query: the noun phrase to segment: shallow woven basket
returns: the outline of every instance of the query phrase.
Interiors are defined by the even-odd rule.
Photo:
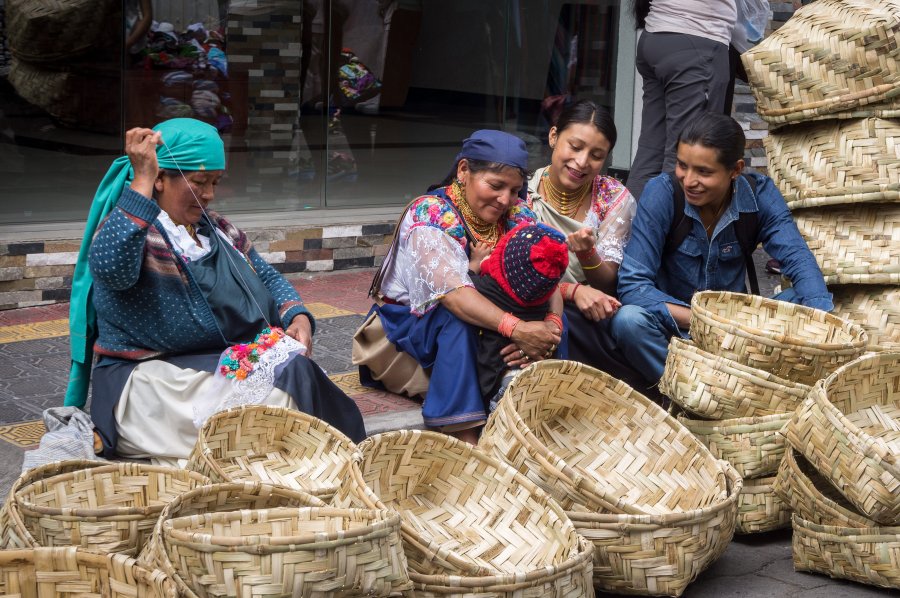
[[[795,212],[793,216],[799,230],[806,241],[824,275],[827,284],[900,284],[900,204],[860,204],[855,206],[816,208]]]
[[[786,428],[788,441],[796,449],[852,503],[861,514],[884,525],[894,525],[900,522],[900,391],[900,351],[869,354],[839,369],[815,387],[797,410]]]
[[[39,548],[0,551],[0,595],[20,597],[46,597],[56,596],[93,598],[101,596],[105,598],[175,598],[177,594],[175,584],[162,571],[143,568],[133,559],[121,554],[102,555],[73,547]]]
[[[900,121],[870,118],[798,125],[770,133],[764,140],[768,162],[768,173],[780,190],[790,209],[870,202],[900,202]]]
[[[819,0],[799,8],[784,25],[742,56],[759,115],[772,126],[825,118],[900,115],[897,87],[900,82],[900,58],[896,51],[900,38],[900,4],[894,0]]]
[[[360,444],[364,461],[352,471],[358,482],[350,487],[369,508],[390,509],[400,512],[402,534],[412,582],[430,592],[469,596],[478,592],[500,596],[511,583],[525,595],[591,596],[591,546],[581,539],[564,511],[546,494],[509,466],[450,436],[420,430],[403,430],[373,436]]]
[[[803,384],[813,384],[841,365],[858,357],[865,349],[868,339],[862,327],[822,311],[799,305],[753,295],[721,291],[703,291],[695,294],[692,298],[690,332],[694,343],[701,349]]]
[[[12,497],[24,527],[38,545],[47,547],[72,545],[103,553],[123,553],[134,555],[140,551],[164,506],[179,494],[209,482],[206,477],[194,472],[136,463],[113,463],[41,478],[19,488]]]
[[[716,355],[700,349],[690,341],[673,336],[670,342],[664,373],[659,384],[660,391],[683,409],[697,416],[712,419],[726,419],[770,415],[794,410],[809,392],[809,387],[742,364],[723,356]]]
[[[845,579],[886,588],[900,589],[900,527],[883,527],[861,528],[826,526],[806,521],[794,514],[792,521],[793,532],[792,541],[793,562],[795,570],[822,573],[834,578]]]
[[[97,467],[105,465],[105,461],[70,460],[54,462],[30,469],[18,477],[13,483],[8,496],[3,506],[0,510],[0,549],[17,549],[37,547],[37,543],[23,522],[22,516],[14,499],[15,494],[22,488],[38,480],[70,472]]]
[[[200,486],[179,495],[164,507],[156,521],[150,536],[138,558],[141,563],[149,567],[166,569],[172,566],[166,563],[168,558],[162,544],[162,524],[169,519],[201,514],[286,507],[314,507],[325,506],[324,502],[308,493],[289,488],[256,482],[228,482]]]
[[[775,474],[785,451],[786,443],[780,431],[792,416],[793,412],[772,415],[721,420],[702,420],[679,416],[678,421],[693,433],[710,451],[714,457],[725,460],[732,464],[743,478],[757,478]]]
[[[749,534],[766,532],[789,527],[791,519],[791,508],[773,491],[774,476],[765,478],[745,479],[742,491],[738,499],[738,512],[735,533],[742,534]]]
[[[478,445],[510,464],[549,493],[568,511],[651,514],[691,511],[719,503],[727,494],[724,473],[714,457],[694,436],[661,408],[624,383],[596,369],[571,361],[547,360],[531,366],[516,377],[507,390],[498,408],[491,416]]]
[[[803,457],[790,447],[786,452],[778,471],[773,488],[782,499],[800,518],[808,522],[824,525],[861,528],[868,527],[878,527],[877,523],[860,515],[832,484],[825,478]]]
[[[727,496],[715,504],[695,510],[661,515],[642,515],[568,512],[579,533],[594,544],[594,583],[603,590],[624,594],[680,596],[688,585],[704,570],[724,553],[734,534],[737,515],[738,498],[742,490],[743,482],[735,470],[725,460],[717,463],[724,470],[727,483]]]
[[[386,596],[412,588],[401,541],[399,514],[383,510],[345,509],[330,507],[301,507],[200,514],[166,520],[162,525],[164,544],[173,570],[168,571],[184,596]]]
[[[831,313],[845,319],[858,323],[866,330],[869,340],[867,349],[877,351],[900,350],[900,286],[847,285],[829,287],[832,293],[835,307]]]
[[[341,432],[320,419],[295,410],[270,406],[243,406],[221,412],[209,418],[200,430],[198,441],[189,459],[188,467],[205,475],[217,482],[249,480],[262,481],[306,491],[328,502],[332,498],[354,462],[359,461],[360,455],[355,444]]]

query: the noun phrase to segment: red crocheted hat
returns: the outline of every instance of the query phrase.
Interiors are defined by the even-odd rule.
[[[525,306],[537,305],[547,300],[555,290],[568,265],[568,250],[564,236],[557,230],[544,224],[521,224],[501,237],[491,254],[481,265],[481,274],[492,277],[518,304]]]

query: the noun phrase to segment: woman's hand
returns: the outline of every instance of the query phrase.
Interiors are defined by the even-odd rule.
[[[514,341],[503,348],[500,353],[509,367],[524,367],[532,362],[550,358],[559,345],[561,335],[555,323],[543,321],[535,322],[521,321],[516,327],[510,340]]]
[[[160,133],[146,128],[134,128],[126,132],[125,139],[125,152],[131,163],[134,173],[134,178],[131,184],[131,188],[146,197],[152,197],[154,185],[159,171],[159,167],[156,152],[156,147],[162,144],[162,138]]]
[[[571,252],[577,252],[588,251],[594,248],[596,239],[595,238],[593,229],[590,227],[584,227],[575,232],[568,235],[566,239],[568,247]]]
[[[480,274],[482,261],[490,255],[493,249],[494,248],[485,243],[477,243],[473,241],[470,243],[469,270],[478,274]]]
[[[299,314],[294,317],[289,326],[285,331],[286,335],[301,343],[307,347],[306,356],[311,358],[312,350],[312,332],[310,320],[305,314]]]
[[[576,305],[585,317],[593,321],[598,321],[612,317],[621,306],[621,302],[617,299],[599,290],[586,285],[579,285],[574,294],[574,301]]]

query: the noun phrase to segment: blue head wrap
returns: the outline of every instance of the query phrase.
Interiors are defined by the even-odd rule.
[[[503,164],[521,169],[524,171],[528,171],[528,155],[525,144],[520,138],[501,131],[484,129],[476,131],[468,138],[463,141],[462,149],[457,155],[449,175],[450,180],[455,176],[459,161],[464,158]],[[527,185],[523,185],[519,195],[524,200],[527,196]]]

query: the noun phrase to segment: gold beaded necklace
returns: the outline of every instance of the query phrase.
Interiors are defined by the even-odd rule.
[[[499,223],[491,223],[484,220],[476,214],[467,201],[464,187],[455,180],[451,186],[455,201],[462,217],[475,239],[479,243],[483,243],[491,247],[495,246],[500,237],[500,227]]]
[[[572,219],[577,214],[591,188],[593,181],[589,181],[576,191],[570,192],[563,191],[554,185],[551,179],[549,168],[543,174],[542,180],[546,197],[553,207],[561,214]]]

